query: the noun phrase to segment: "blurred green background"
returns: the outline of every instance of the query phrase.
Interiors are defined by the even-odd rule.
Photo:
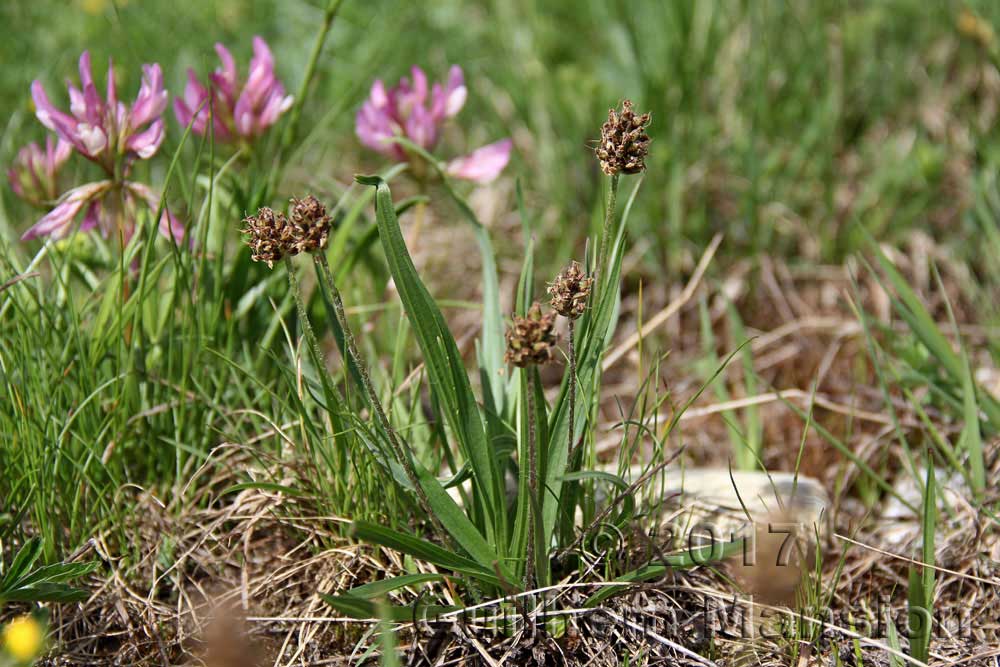
[[[413,63],[423,66],[434,80],[443,77],[449,62],[464,66],[471,101],[458,118],[446,152],[449,156],[505,135],[515,138],[516,156],[504,179],[522,178],[530,208],[544,221],[539,233],[554,255],[578,254],[600,195],[597,164],[587,155],[608,108],[627,96],[654,115],[652,157],[632,226],[645,271],[656,277],[686,269],[715,231],[727,232],[726,253],[766,252],[809,261],[839,261],[862,241],[855,224],[860,222],[879,239],[894,241],[916,227],[933,235],[978,270],[995,273],[998,245],[993,204],[1000,91],[993,26],[1000,18],[1000,3],[914,0],[759,2],[728,0],[632,2],[499,0],[494,2],[439,1],[431,3],[346,0],[321,61],[317,88],[304,113],[311,140],[301,156],[301,171],[347,181],[353,173],[381,166],[380,157],[361,151],[353,132],[353,116],[376,76],[394,83]],[[244,68],[254,33],[269,39],[288,89],[297,89],[322,8],[301,0],[174,2],[146,0],[33,0],[2,3],[4,67],[0,68],[0,114],[5,119],[0,158],[7,163],[22,143],[45,135],[31,114],[29,84],[36,76],[45,82],[54,100],[66,104],[60,81],[74,74],[79,51],[90,48],[96,64],[111,56],[120,64],[122,94],[135,94],[140,62],[162,63],[170,92],[180,94],[189,65],[203,74],[217,65],[212,43],[225,42]],[[5,188],[11,236],[31,221]],[[171,114],[167,155],[181,130]]]

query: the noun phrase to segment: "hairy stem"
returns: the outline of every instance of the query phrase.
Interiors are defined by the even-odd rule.
[[[568,319],[568,358],[569,366],[568,370],[569,374],[568,395],[568,444],[567,448],[569,465],[575,465],[576,450],[574,434],[575,420],[576,394],[576,372],[575,335],[575,319]]]
[[[530,382],[526,385],[528,389],[527,399],[528,437],[528,475],[529,503],[528,538],[527,543],[524,588],[529,590],[535,587],[536,580],[535,571],[535,548],[537,489],[537,461],[535,437],[535,418],[534,391]]]
[[[341,401],[336,389],[329,380],[324,356],[310,321],[299,281],[291,258],[287,256],[284,259],[290,287],[296,304],[298,317],[305,337],[314,358],[314,362],[318,376],[325,392],[334,396],[337,403]],[[342,480],[337,479],[337,485],[342,484]]]
[[[337,318],[343,332],[346,350],[359,373],[362,384],[375,415],[384,431],[395,456],[402,466],[411,484],[413,485],[422,509],[431,519],[442,536],[447,535],[434,513],[424,490],[419,481],[408,449],[403,447],[395,430],[392,426],[371,381],[367,367],[363,364],[348,320],[340,293],[333,279],[325,254],[321,251],[313,254],[314,261],[319,266],[321,274],[331,297]]]
[[[315,358],[315,362],[318,366],[317,370],[324,378],[326,373],[325,359],[307,313],[306,306],[302,296],[301,289],[291,258],[287,256],[284,259],[286,266],[290,287],[295,300],[299,319],[305,336]]]

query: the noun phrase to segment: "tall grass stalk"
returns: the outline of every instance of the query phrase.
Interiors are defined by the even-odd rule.
[[[287,272],[289,285],[295,301],[300,325],[310,350],[313,356],[313,361],[317,367],[317,371],[322,383],[333,391],[337,391],[330,384],[326,369],[325,358],[309,318],[307,308],[303,298],[300,284],[297,276],[295,267],[290,256],[285,256],[284,261]]]
[[[422,509],[431,519],[440,535],[446,534],[432,510],[431,505],[414,469],[411,452],[400,440],[398,434],[390,422],[379,397],[371,381],[367,366],[362,362],[349,321],[346,314],[342,298],[336,285],[326,257],[322,250],[312,254],[313,260],[317,266],[331,297],[338,322],[342,331],[348,357],[347,362],[356,368],[370,404],[395,456],[404,469],[408,479],[412,485]]]
[[[909,573],[908,606],[908,614],[910,621],[910,656],[924,663],[928,662],[930,644],[933,632],[933,623],[935,580],[935,542],[937,521],[936,478],[933,458],[928,454],[925,458],[927,473],[925,482],[921,515],[921,565],[911,565]]]
[[[316,67],[331,28],[336,17],[343,3],[343,0],[328,0],[321,23],[308,58],[302,81],[296,95],[289,115],[289,119],[282,142],[282,148],[287,150],[295,140],[303,106],[316,71]]]

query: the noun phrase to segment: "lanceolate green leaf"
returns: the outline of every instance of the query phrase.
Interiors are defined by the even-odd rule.
[[[494,563],[500,559],[461,508],[446,490],[445,485],[454,483],[454,480],[443,482],[432,475],[432,473],[418,461],[412,461],[417,480],[424,491],[431,510],[457,544],[471,556],[483,571],[489,572],[492,577]],[[378,444],[374,441],[375,433],[368,434],[364,425],[358,425],[357,432],[362,440],[377,457],[391,457],[389,449]],[[404,488],[409,489],[413,488],[400,463],[390,458],[384,461],[398,483]],[[511,573],[503,565],[498,565],[502,575],[509,577]],[[456,477],[465,474],[460,471]],[[382,542],[386,547],[391,545]]]
[[[42,551],[42,542],[40,538],[34,537],[27,541],[18,552],[0,580],[0,591],[6,590],[12,587],[18,581],[27,574],[31,566],[39,557]]]
[[[933,461],[928,455],[927,472],[922,511],[922,544],[921,559],[924,565],[910,567],[908,596],[909,618],[911,622],[910,647],[911,656],[922,662],[928,662],[932,626],[935,580],[935,537],[937,518],[936,485]]]
[[[505,553],[506,525],[505,502],[500,472],[491,443],[487,437],[482,416],[458,348],[439,309],[418,275],[407,249],[395,214],[390,189],[380,177],[358,177],[358,182],[376,186],[376,219],[387,263],[423,354],[432,389],[444,410],[448,423],[458,440],[465,457],[472,467],[478,505],[475,509],[485,517],[485,534],[495,553]]]
[[[32,566],[42,554],[42,540],[36,537],[28,541],[18,552],[0,580],[0,602],[67,602],[84,600],[90,595],[87,591],[70,586],[67,582],[92,572],[96,567],[96,563],[57,563],[32,570]]]
[[[466,574],[491,585],[499,585],[500,581],[490,569],[466,557],[422,539],[367,522],[360,521],[352,524],[353,535],[359,540],[372,543],[404,553],[456,572]]]
[[[420,155],[436,172],[441,184],[472,228],[479,248],[482,264],[483,314],[481,346],[478,352],[480,365],[489,381],[490,391],[496,412],[502,415],[504,394],[503,389],[504,379],[502,373],[504,365],[503,358],[504,347],[502,315],[500,311],[499,290],[499,283],[494,251],[488,232],[464,198],[460,196],[452,186],[449,176],[436,159],[422,147],[402,137],[398,137],[394,139],[409,151]]]
[[[985,471],[982,438],[976,389],[968,359],[963,357],[963,391],[965,424],[962,432],[961,441],[968,454],[969,460],[969,476],[971,480],[973,493],[977,500],[981,500],[985,487]]]
[[[444,580],[444,575],[433,573],[422,573],[416,574],[404,575],[381,580],[350,589],[346,594],[365,599],[371,599],[402,588],[419,584]]]
[[[77,602],[85,600],[91,595],[88,591],[76,588],[63,583],[41,582],[29,586],[21,587],[0,596],[0,602],[55,602],[60,603]]]
[[[481,225],[465,202],[452,192],[453,197],[472,225],[478,243],[483,264],[483,316],[481,346],[479,352],[479,363],[488,379],[497,413],[502,413],[504,394],[503,390],[504,378],[502,374],[504,344],[502,319],[500,310],[498,278],[493,248],[486,228]]]
[[[348,617],[360,620],[366,620],[380,618],[387,621],[399,623],[409,623],[427,619],[432,619],[444,613],[458,611],[458,607],[434,605],[412,607],[408,606],[396,606],[378,605],[373,601],[350,595],[342,595],[336,596],[320,593],[319,597],[332,606],[338,611]]]
[[[416,472],[418,479],[426,494],[432,510],[440,522],[456,541],[485,570],[491,572],[495,562],[502,575],[508,578],[512,576],[495,549],[488,544],[462,509],[445,489],[437,478],[428,471],[426,467],[416,464]]]

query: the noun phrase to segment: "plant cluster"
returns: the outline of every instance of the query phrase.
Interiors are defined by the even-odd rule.
[[[376,463],[378,484],[390,484],[402,507],[419,510],[397,528],[382,527],[355,514],[352,532],[357,538],[419,557],[467,578],[467,593],[474,597],[547,585],[552,579],[552,555],[575,535],[583,460],[577,443],[586,440],[586,424],[600,388],[600,360],[616,312],[625,223],[614,205],[619,173],[641,172],[647,140],[641,131],[649,116],[633,116],[631,102],[624,101],[620,118],[636,127],[603,131],[597,153],[611,180],[601,257],[588,257],[589,271],[574,261],[549,284],[552,310],[545,312],[535,297],[532,262],[526,262],[510,325],[504,334],[495,262],[489,234],[451,182],[452,178],[484,183],[496,178],[509,162],[513,143],[506,138],[444,163],[433,157],[445,122],[457,116],[469,95],[461,67],[451,66],[446,82],[431,85],[420,67],[390,89],[377,80],[355,118],[361,144],[400,163],[385,176],[357,177],[358,182],[375,188],[375,225],[387,268],[423,357],[432,400],[443,421],[432,437],[448,453],[437,461],[400,429],[407,421],[357,339],[337,283],[351,275],[330,268],[330,244],[343,244],[343,199],[329,207],[313,194],[291,199],[286,210],[269,205],[282,182],[276,173],[242,203],[261,202],[243,219],[242,230],[250,260],[275,268],[283,264],[308,354],[312,398],[303,397],[304,455],[330,470],[333,497],[348,498],[357,491],[362,468]],[[69,84],[69,113],[54,104],[39,81],[31,85],[38,120],[53,133],[43,150],[33,143],[19,153],[8,174],[14,193],[46,212],[22,237],[64,239],[76,232],[99,231],[104,239],[116,238],[119,255],[134,257],[116,297],[125,304],[154,285],[152,239],[141,239],[142,206],[177,245],[170,255],[183,258],[194,284],[225,278],[218,252],[226,249],[225,235],[213,248],[205,220],[189,219],[134,175],[136,164],[155,157],[167,133],[164,112],[170,104],[159,64],[144,65],[141,88],[131,106],[119,99],[114,68],[109,63],[105,94],[100,94],[86,51],[79,59],[79,86]],[[484,305],[479,360],[482,394],[477,394],[440,307],[417,272],[401,233],[398,215],[412,205],[422,211],[428,197],[400,205],[392,199],[387,180],[404,169],[425,192],[431,186],[442,188],[467,220],[482,250]],[[248,74],[242,79],[231,52],[221,44],[214,46],[222,65],[203,81],[190,69],[183,95],[173,100],[174,114],[188,136],[201,137],[201,148],[229,145],[232,156],[222,171],[261,150],[269,129],[287,113],[294,120],[303,97],[287,95],[266,42],[255,36]],[[329,329],[340,350],[343,374],[330,367],[306,287],[292,260],[301,254],[312,258]],[[556,319],[561,315],[570,323],[568,362],[559,395],[552,403],[544,397],[538,368],[559,359]],[[67,187],[65,166],[73,154],[96,164],[103,178]],[[341,608],[370,602],[356,591],[329,599]],[[249,164],[245,190],[234,184],[232,194],[255,190]],[[288,147],[291,125],[277,150]],[[325,418],[306,417],[316,408]],[[313,74],[311,62],[302,90]],[[440,479],[444,466],[452,480]]]

